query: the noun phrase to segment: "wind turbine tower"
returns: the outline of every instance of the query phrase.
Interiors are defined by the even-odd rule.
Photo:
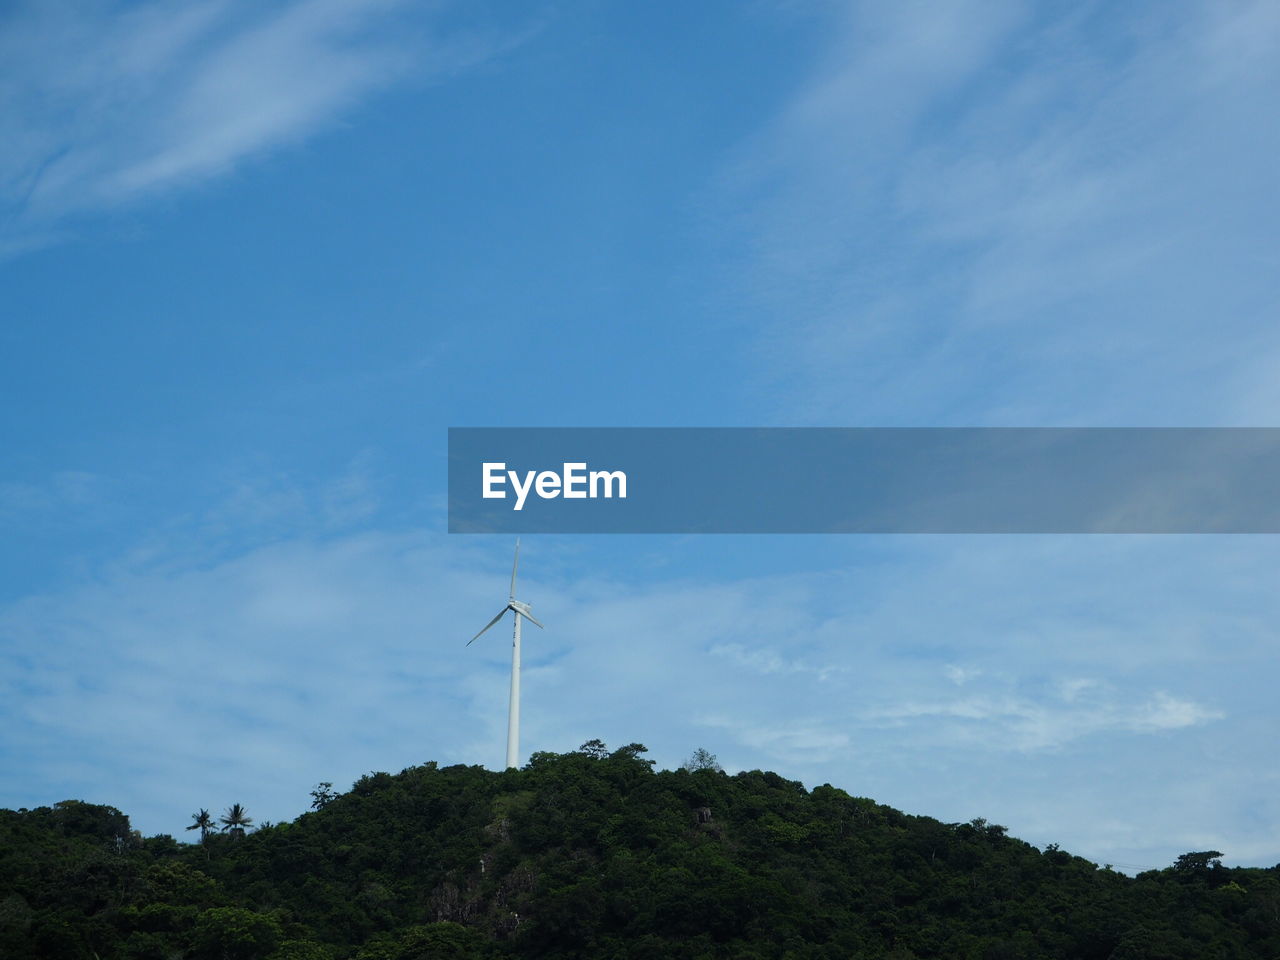
[[[518,766],[520,694],[521,648],[521,620],[527,619],[540,628],[544,626],[530,613],[530,604],[515,599],[515,590],[519,553],[519,540],[517,538],[512,572],[509,598],[505,607],[480,631],[468,642],[468,646],[501,620],[509,609],[514,615],[514,625],[506,764],[507,769]]]

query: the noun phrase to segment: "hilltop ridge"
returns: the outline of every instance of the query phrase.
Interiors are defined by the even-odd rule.
[[[211,833],[204,843],[182,844],[167,835],[142,838],[118,809],[73,801],[26,811],[0,811],[0,955],[17,960],[197,957],[230,960],[406,960],[413,958],[850,958],[924,958],[1124,960],[1139,958],[1280,957],[1280,868],[1224,868],[1216,851],[1189,853],[1168,869],[1127,877],[1053,847],[1041,851],[982,819],[956,825],[907,814],[825,784],[812,789],[768,771],[725,774],[705,759],[693,769],[655,771],[638,743],[612,751],[593,740],[571,754],[535,753],[523,768],[500,772],[431,763],[362,777],[345,794],[319,788],[312,812],[246,834]]]

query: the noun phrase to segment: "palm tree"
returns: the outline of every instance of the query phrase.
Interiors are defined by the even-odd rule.
[[[200,836],[202,846],[206,841],[207,835],[209,831],[213,826],[213,821],[209,812],[205,809],[201,808],[198,814],[193,814],[193,823],[185,829],[190,830],[199,829],[201,832]]]
[[[246,810],[238,803],[234,803],[219,820],[223,824],[222,831],[230,831],[232,838],[243,837],[245,832],[244,828],[252,825],[253,821],[247,814]]]

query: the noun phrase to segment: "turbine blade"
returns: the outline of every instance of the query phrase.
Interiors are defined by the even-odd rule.
[[[518,537],[515,548],[515,553],[511,581],[510,593],[509,595],[510,599],[515,599],[515,589],[519,552],[519,548],[520,542]]]
[[[485,632],[493,626],[503,617],[506,612],[507,608],[504,607],[493,619],[465,645],[469,645],[481,636]]]
[[[541,623],[530,614],[517,611],[517,615],[523,616],[528,619],[537,626],[541,628],[545,629]]]

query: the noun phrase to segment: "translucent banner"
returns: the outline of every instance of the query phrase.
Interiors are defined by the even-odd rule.
[[[449,433],[449,531],[465,533],[1280,533],[1280,428],[450,428]]]

